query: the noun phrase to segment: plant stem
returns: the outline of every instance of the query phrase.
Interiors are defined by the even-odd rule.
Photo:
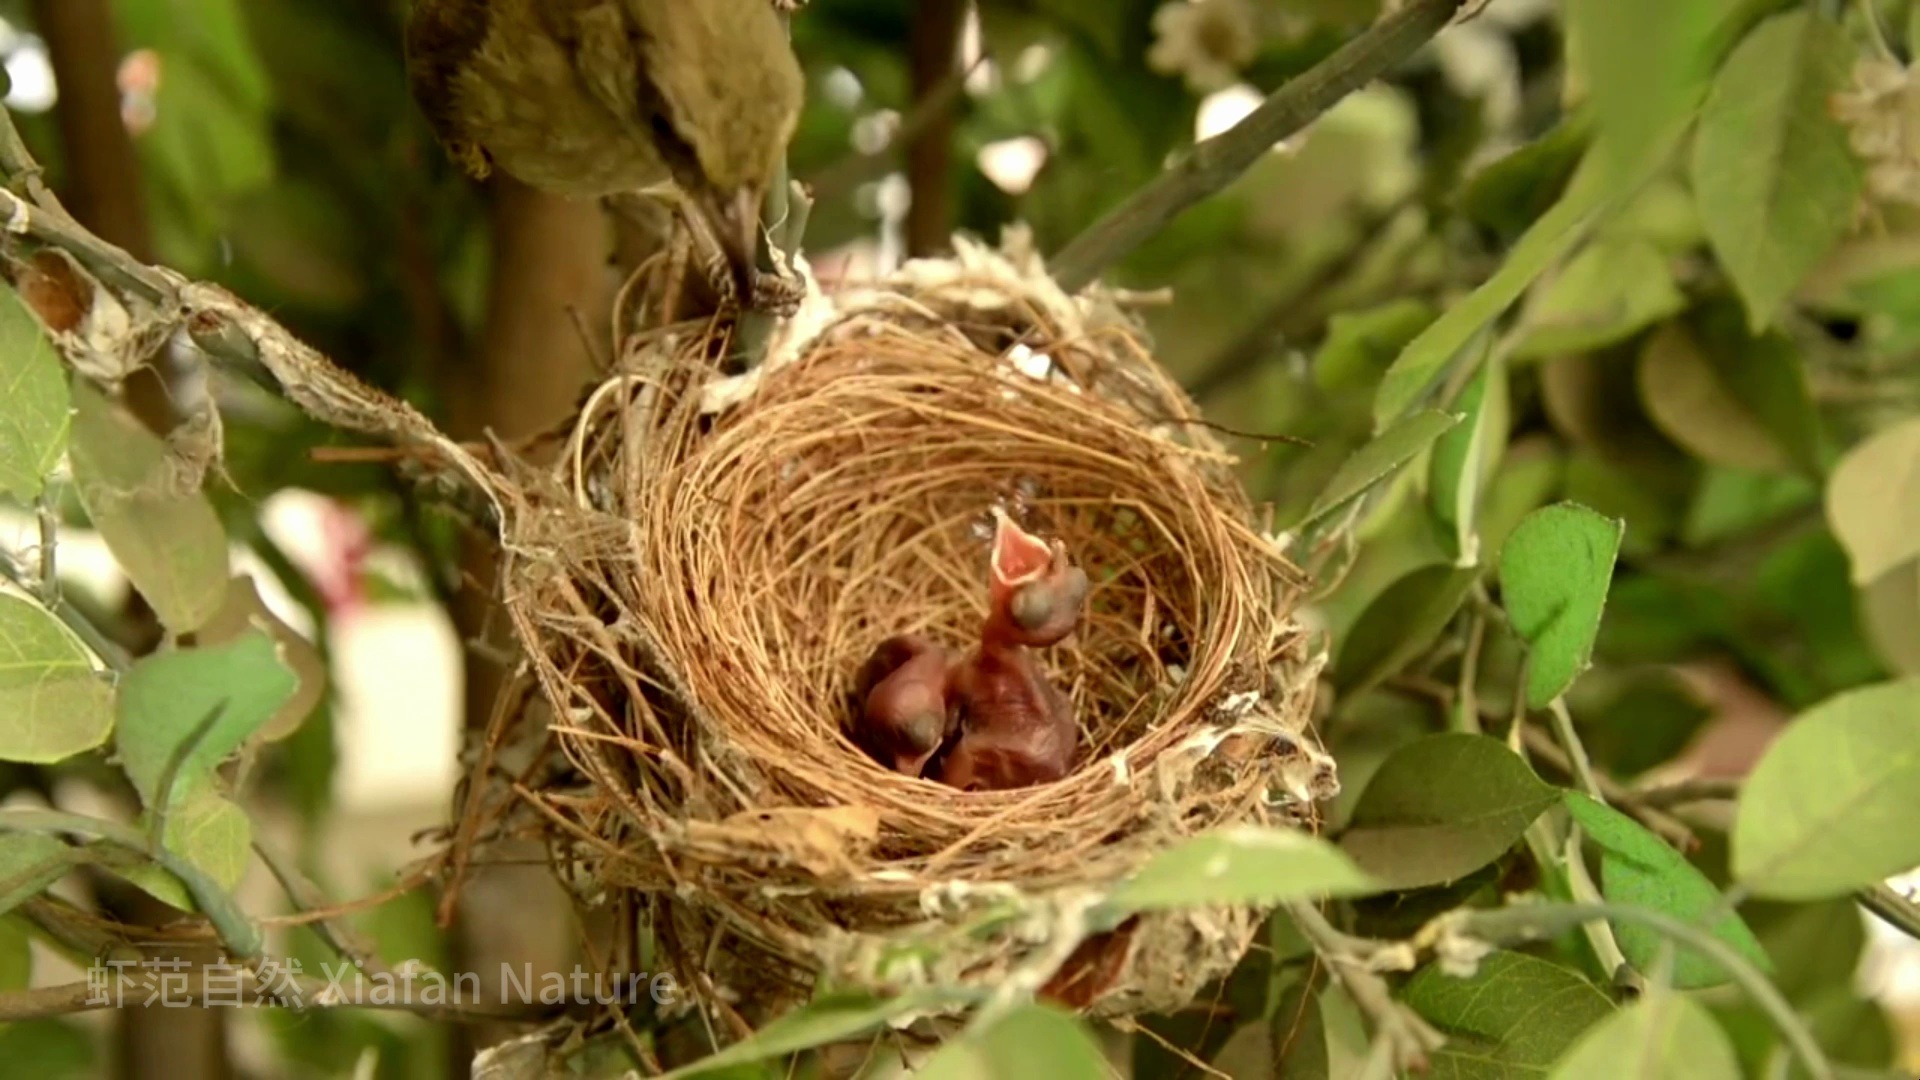
[[[1385,1042],[1391,1048],[1394,1067],[1403,1070],[1425,1071],[1428,1055],[1445,1043],[1444,1037],[1415,1013],[1393,1000],[1386,983],[1369,965],[1369,956],[1355,954],[1370,952],[1375,956],[1392,949],[1405,949],[1401,943],[1383,943],[1354,938],[1335,929],[1312,903],[1293,900],[1284,905],[1289,915],[1357,1004],[1375,1023],[1377,1040]]]
[[[1228,130],[1198,143],[1161,174],[1095,223],[1049,260],[1049,269],[1060,286],[1070,293],[1082,289],[1186,209],[1225,188],[1277,144],[1306,127],[1348,95],[1411,55],[1448,24],[1464,0],[1412,0],[1305,72],[1280,87],[1255,110]]]
[[[1480,721],[1477,691],[1477,674],[1486,631],[1486,619],[1477,609],[1470,619],[1467,644],[1462,660],[1457,699],[1452,710],[1451,723],[1459,730],[1474,734],[1481,734],[1483,730]]]
[[[1561,698],[1556,698],[1548,705],[1557,736],[1566,753],[1576,779],[1586,793],[1597,801],[1607,802],[1586,751],[1574,727],[1570,713]]]

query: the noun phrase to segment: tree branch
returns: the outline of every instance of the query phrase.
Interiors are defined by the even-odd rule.
[[[1857,892],[1854,896],[1860,905],[1910,938],[1920,941],[1920,904],[1883,881],[1874,887]]]
[[[1170,167],[1081,234],[1050,260],[1051,274],[1067,292],[1078,291],[1192,205],[1227,187],[1273,146],[1296,133],[1353,92],[1414,53],[1448,24],[1465,0],[1414,0],[1284,85],[1232,128],[1197,144]]]
[[[486,497],[495,516],[504,512],[492,473],[471,454],[448,438],[412,406],[371,387],[320,354],[267,315],[216,285],[188,280],[172,270],[147,265],[74,221],[41,179],[41,171],[20,138],[8,111],[0,112],[0,244],[13,248],[21,237],[69,253],[103,285],[120,293],[135,323],[132,340],[183,334],[213,363],[275,392],[321,423],[430,448]],[[112,382],[124,377],[128,371],[108,371],[76,363],[76,369],[95,380]],[[129,368],[145,358],[132,357]]]

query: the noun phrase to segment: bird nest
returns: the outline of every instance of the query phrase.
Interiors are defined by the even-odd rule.
[[[1261,913],[1226,907],[1145,915],[1076,948],[1089,902],[1181,837],[1226,824],[1314,825],[1313,803],[1336,790],[1332,765],[1306,729],[1319,662],[1293,612],[1303,584],[1236,483],[1224,453],[1109,298],[1064,296],[1019,242],[1005,252],[964,244],[955,259],[916,262],[878,286],[809,293],[799,312],[775,328],[763,364],[745,375],[717,375],[713,334],[653,335],[628,342],[618,371],[586,398],[558,467],[518,478],[524,501],[507,531],[506,602],[528,660],[523,710],[552,754],[520,772],[514,802],[552,841],[565,876],[584,899],[646,929],[700,1001],[737,1018],[743,1002],[783,1004],[822,986],[898,989],[922,983],[996,988],[1024,979],[1054,998],[1104,1016],[1180,1006],[1242,956]],[[995,507],[1041,537],[1060,539],[1093,582],[1080,630],[1042,659],[1081,727],[1080,755],[1066,780],[1013,790],[968,793],[886,770],[850,741],[854,681],[864,659],[889,635],[916,631],[958,651],[978,639]]]

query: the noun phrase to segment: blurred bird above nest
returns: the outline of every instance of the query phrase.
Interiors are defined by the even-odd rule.
[[[582,198],[641,192],[663,195],[676,205],[704,274],[721,299],[761,308],[789,309],[799,296],[796,282],[758,270],[759,208],[777,174],[803,104],[804,79],[777,12],[796,8],[805,0],[413,0],[405,34],[412,94],[451,157],[477,179],[498,168],[534,188]]]
[[[920,635],[903,635],[882,641],[857,677],[857,741],[882,764],[906,775],[925,775],[962,790],[1000,790],[1059,780],[1070,771],[1077,749],[1078,730],[1069,701],[1048,679],[1030,649],[1058,644],[1078,627],[1088,589],[1087,575],[1069,562],[1062,542],[1047,543],[1023,530],[998,509],[989,576],[989,610],[976,648],[958,662]]]

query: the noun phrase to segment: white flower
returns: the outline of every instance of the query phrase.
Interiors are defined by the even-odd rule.
[[[1920,83],[1913,79],[1911,70],[1890,61],[1870,58],[1862,60],[1855,68],[1853,89],[1833,96],[1830,109],[1835,117],[1848,127],[1852,149],[1868,164],[1867,187],[1874,200],[1920,205]]]
[[[1176,0],[1157,9],[1151,22],[1156,35],[1147,57],[1149,67],[1162,74],[1180,74],[1191,91],[1208,94],[1237,83],[1239,71],[1253,59],[1259,44],[1254,14],[1246,0]]]

